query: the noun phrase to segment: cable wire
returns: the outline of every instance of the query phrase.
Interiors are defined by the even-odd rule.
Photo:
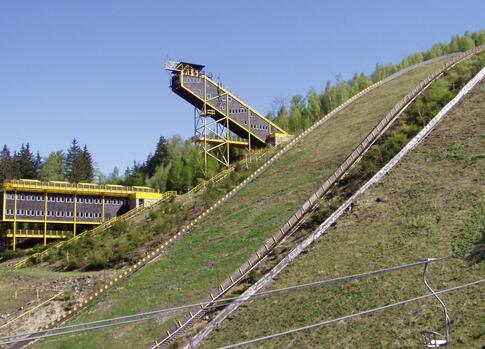
[[[436,258],[431,261],[427,260],[422,260],[415,262],[376,270],[362,273],[349,275],[302,284],[271,290],[265,291],[252,295],[246,299],[242,299],[239,297],[229,297],[203,303],[199,303],[168,308],[152,311],[88,322],[77,324],[68,325],[47,330],[0,337],[0,345],[19,342],[41,338],[72,334],[125,324],[131,324],[156,318],[163,314],[172,313],[179,313],[195,307],[203,307],[207,309],[215,308],[232,303],[243,303],[255,299],[281,295],[306,289],[322,287],[328,285],[337,284],[353,280],[358,280],[382,274],[412,268],[425,264],[438,262],[455,257],[451,255],[448,256]]]
[[[421,296],[420,296],[383,306],[340,317],[309,325],[262,337],[260,337],[246,341],[228,345],[218,348],[221,349],[226,349],[235,348],[257,343],[264,341],[286,336],[303,331],[307,331],[323,327],[327,325],[357,317],[371,314],[377,312],[384,311],[399,306],[414,302],[420,301],[427,298],[434,297],[433,293]],[[475,281],[443,290],[437,291],[436,294],[442,294],[477,285],[485,282],[485,279]]]

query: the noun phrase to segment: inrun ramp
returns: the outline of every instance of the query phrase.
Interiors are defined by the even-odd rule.
[[[276,144],[289,138],[288,133],[258,112],[221,84],[213,80],[211,76],[203,71],[204,66],[185,62],[169,61],[165,63],[165,70],[172,72],[170,86],[172,91],[195,107],[194,120],[194,141],[203,146],[206,162],[209,155],[224,165],[229,167],[230,159],[230,147],[243,148],[249,151],[254,148],[262,148],[269,144]]]

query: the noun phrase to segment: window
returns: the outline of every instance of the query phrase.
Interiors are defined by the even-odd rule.
[[[7,192],[6,199],[10,200],[14,200],[14,194],[8,193]]]
[[[22,210],[17,210],[17,215],[24,215],[24,211]]]

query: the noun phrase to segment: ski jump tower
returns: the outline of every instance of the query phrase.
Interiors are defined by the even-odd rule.
[[[270,144],[275,145],[285,141],[291,137],[287,132],[263,116],[222,85],[212,80],[212,76],[203,71],[204,66],[185,62],[167,61],[164,68],[171,73],[171,81],[170,86],[172,91],[194,106],[194,141],[203,148],[206,169],[208,157],[212,157],[225,166],[230,166],[230,148],[242,148],[250,152],[254,149],[262,148]]]

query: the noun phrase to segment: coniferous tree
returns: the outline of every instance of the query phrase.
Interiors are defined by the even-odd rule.
[[[9,149],[5,144],[4,146],[1,153],[0,154],[0,185],[5,180],[14,178],[13,160]]]
[[[82,151],[76,139],[74,138],[68,150],[66,158],[65,167],[65,177],[71,182],[76,182],[77,175],[76,172],[79,169],[75,168],[75,162],[76,158],[78,158],[82,152]]]
[[[92,157],[86,145],[85,145],[83,149],[80,148],[76,139],[74,139],[68,151],[66,158],[66,177],[70,182],[75,183],[83,182],[88,181],[92,181],[94,177],[94,167]]]
[[[87,146],[85,144],[82,152],[81,155],[81,165],[82,171],[80,176],[82,181],[86,181],[91,182],[94,178],[94,165],[91,153],[88,150]]]
[[[157,144],[156,149],[154,154],[149,156],[146,163],[146,171],[148,176],[152,176],[155,172],[157,166],[162,165],[167,165],[169,158],[168,143],[166,139],[161,135]]]
[[[38,169],[36,159],[32,153],[30,149],[30,143],[22,144],[19,152],[14,154],[14,158],[13,159],[14,163],[14,167],[16,171],[17,178],[30,179],[38,179]]]

